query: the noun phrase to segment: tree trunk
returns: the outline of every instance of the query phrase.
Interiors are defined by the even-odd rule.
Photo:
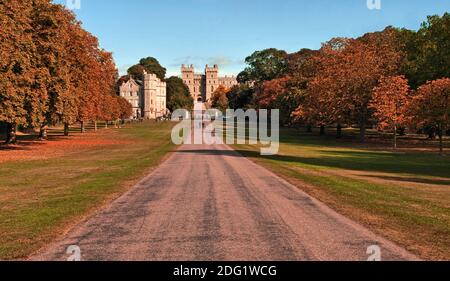
[[[443,133],[444,133],[442,129],[439,129],[439,142],[440,154],[442,155],[444,154],[443,143]]]
[[[397,148],[397,127],[398,126],[394,125],[394,150],[398,149]]]
[[[359,138],[361,142],[365,142],[366,130],[366,126],[365,121],[363,121],[360,123],[360,127]]]
[[[97,121],[94,121],[94,130],[96,133],[98,129],[97,126]]]
[[[105,129],[108,129],[108,121],[105,121]]]
[[[64,123],[64,136],[69,136],[69,124],[68,123]]]
[[[17,129],[17,125],[13,123],[8,123],[7,126],[7,135],[6,139],[5,144],[15,144],[17,141],[17,134],[16,136]]]
[[[312,125],[307,125],[306,129],[307,131],[307,133],[312,133]]]
[[[337,138],[341,138],[342,136],[342,127],[341,123],[338,123],[337,126]]]
[[[47,132],[48,127],[47,125],[43,125],[40,127],[39,138],[41,140],[47,140],[48,138],[48,130]]]
[[[81,133],[85,133],[86,131],[85,122],[83,121],[81,121]]]
[[[325,127],[326,126],[322,125],[320,127],[320,134],[321,136],[325,135]]]

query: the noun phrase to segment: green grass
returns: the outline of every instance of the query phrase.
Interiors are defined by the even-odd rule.
[[[364,224],[376,232],[400,244],[425,259],[450,259],[450,157],[427,152],[394,152],[387,150],[360,148],[354,142],[338,141],[328,138],[302,134],[294,130],[281,130],[280,155],[266,157],[260,156],[258,146],[248,145],[235,145],[236,149],[242,154],[267,167],[338,211]]]
[[[55,238],[61,231],[69,227],[90,212],[121,194],[134,182],[141,177],[152,167],[156,166],[166,154],[174,148],[170,140],[170,133],[173,123],[144,123],[130,125],[117,131],[113,138],[131,142],[127,145],[114,145],[106,147],[97,147],[71,152],[62,157],[36,161],[17,161],[1,163],[0,171],[0,259],[19,259],[24,258]]]

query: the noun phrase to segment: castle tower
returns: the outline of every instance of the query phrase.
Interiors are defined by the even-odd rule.
[[[151,116],[152,100],[154,94],[153,91],[154,86],[151,79],[151,75],[144,71],[143,75],[144,81],[143,80],[144,87],[142,95],[143,97],[143,101],[142,106],[143,104],[142,113],[143,111],[143,116],[145,119],[149,119],[153,116]]]
[[[194,93],[194,84],[195,72],[194,67],[192,64],[189,66],[185,66],[184,63],[181,67],[182,79],[184,83],[188,86],[190,93]]]
[[[144,71],[144,75],[143,104],[143,114],[145,119],[154,119],[163,116],[166,112],[166,82],[162,81],[154,74]]]
[[[214,65],[213,67],[208,67],[210,66],[206,65],[205,70],[205,87],[206,97],[204,97],[205,102],[210,102],[212,95],[214,92],[219,86],[219,79],[218,74],[219,70],[218,65]]]

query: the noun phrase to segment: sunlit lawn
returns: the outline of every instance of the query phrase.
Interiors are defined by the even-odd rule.
[[[68,228],[85,216],[121,194],[148,171],[152,167],[156,166],[167,153],[174,148],[170,140],[170,131],[172,123],[150,123],[145,123],[129,125],[121,129],[113,129],[100,131],[101,136],[106,139],[113,138],[130,143],[126,145],[113,145],[87,148],[80,151],[68,151],[63,157],[56,157],[45,160],[21,161],[10,161],[0,164],[0,259],[19,259],[24,258],[52,240],[64,230]]]
[[[379,234],[385,236],[424,258],[437,259],[450,259],[450,156],[440,156],[435,152],[412,151],[408,150],[396,152],[378,147],[370,149],[370,145],[362,146],[352,141],[344,140],[337,141],[332,137],[321,137],[303,133],[293,129],[281,131],[281,147],[279,155],[267,157],[260,156],[258,146],[250,145],[235,145],[236,149],[242,154],[265,166],[338,211],[360,222]]]

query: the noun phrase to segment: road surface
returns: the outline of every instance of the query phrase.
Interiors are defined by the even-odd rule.
[[[67,260],[66,248],[73,244],[81,247],[81,260],[170,260],[174,261],[247,260],[368,260],[367,247],[377,244],[381,249],[381,259],[386,260],[407,260],[416,259],[413,255],[338,214],[267,170],[246,159],[225,145],[183,145],[150,175],[124,195],[98,214],[76,227],[64,237],[31,259],[36,260]]]

